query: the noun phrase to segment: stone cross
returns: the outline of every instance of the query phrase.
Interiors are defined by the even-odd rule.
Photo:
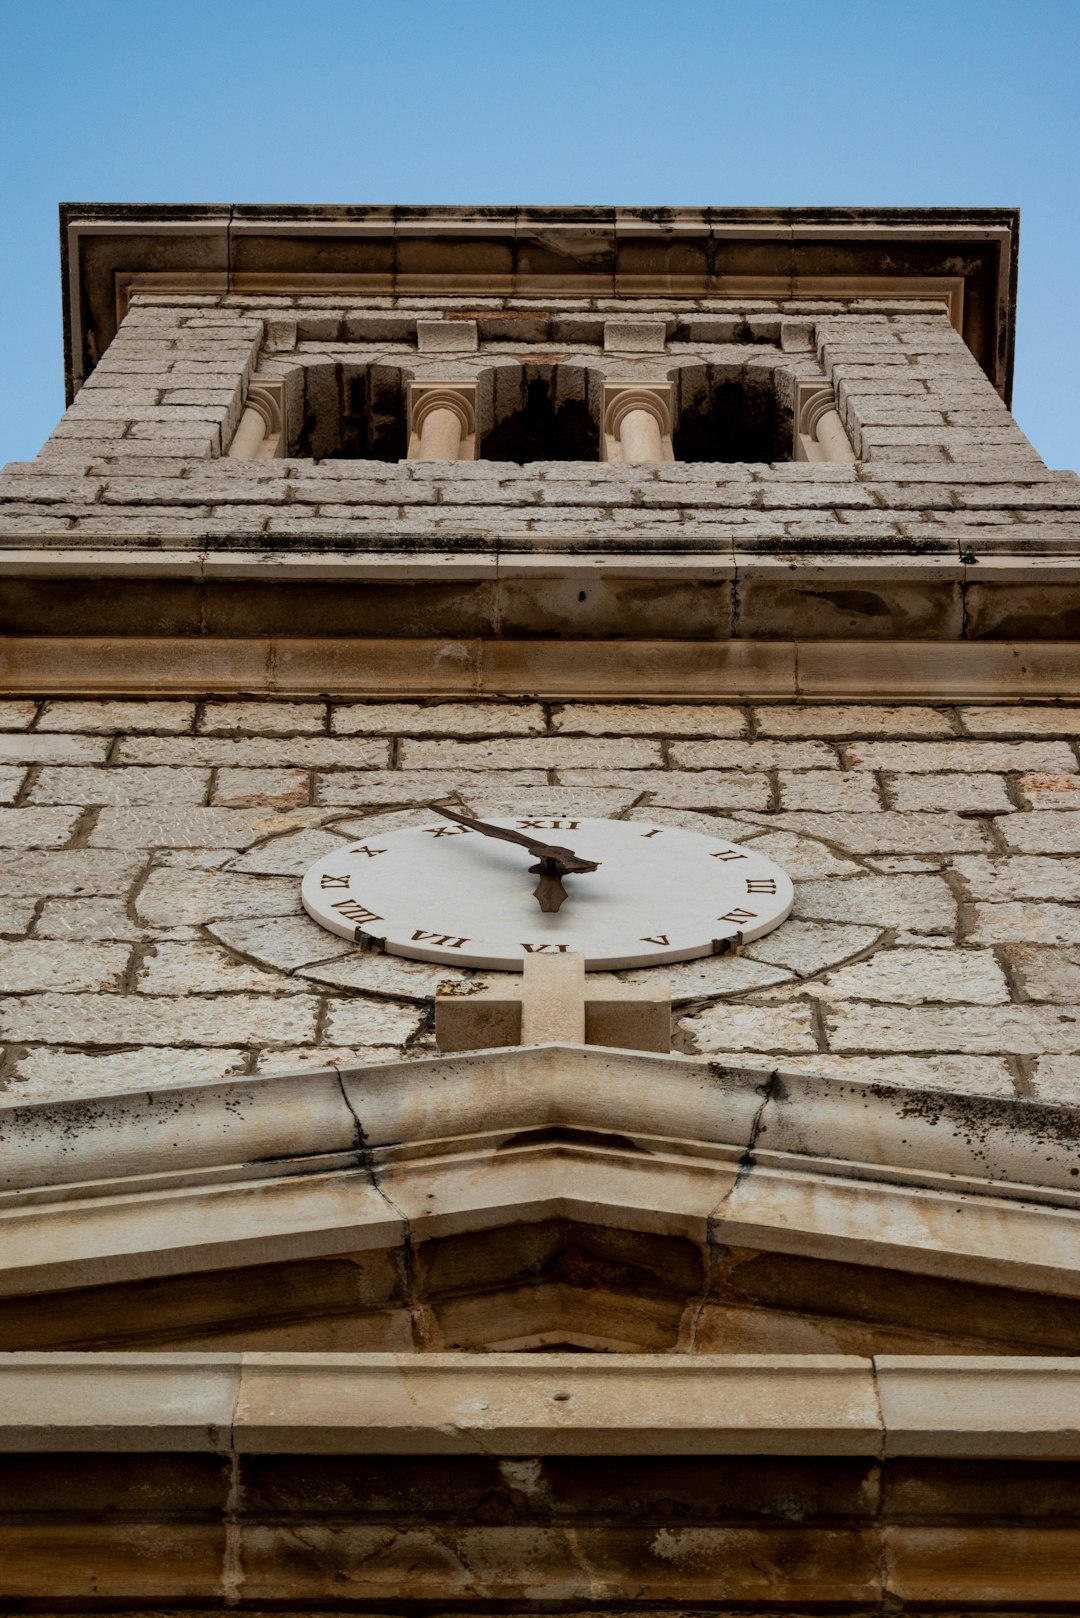
[[[436,996],[436,1041],[440,1050],[447,1052],[526,1044],[572,1043],[666,1052],[670,1051],[670,993],[663,984],[641,986],[606,983],[589,993],[583,955],[570,952],[526,955],[519,990],[455,981],[442,984]]]

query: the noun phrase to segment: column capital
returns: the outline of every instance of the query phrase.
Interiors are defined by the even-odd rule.
[[[601,446],[601,460],[617,464],[625,464],[621,433],[623,424],[632,412],[642,411],[656,422],[660,439],[659,461],[674,461],[672,444],[674,389],[672,382],[651,383],[607,381],[603,387]]]
[[[460,442],[455,460],[474,460],[478,459],[477,384],[473,381],[431,381],[409,383],[407,400],[409,441],[407,459],[422,459],[421,446],[425,421],[437,411],[445,411],[456,418],[460,427]]]

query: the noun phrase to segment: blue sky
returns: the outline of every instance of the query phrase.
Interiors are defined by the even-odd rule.
[[[1080,260],[1080,0],[711,0],[620,0],[306,0],[151,0],[142,6],[110,0],[0,0],[0,179],[5,227],[0,244],[0,461],[33,457],[63,409],[57,206],[60,200],[278,202],[1020,205],[1022,214],[1015,414],[1052,467],[1080,467],[1080,336],[1075,269]]]

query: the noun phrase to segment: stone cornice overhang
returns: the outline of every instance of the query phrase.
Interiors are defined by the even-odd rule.
[[[111,340],[132,289],[347,296],[561,298],[836,298],[928,296],[947,299],[955,322],[996,387],[1009,401],[1013,368],[1019,212],[1011,208],[579,208],[208,205],[65,203],[60,214],[68,402]]]
[[[406,1241],[562,1216],[644,1230],[679,1230],[695,1241],[751,1245],[1069,1297],[1080,1297],[1080,1196],[1075,1175],[1080,1113],[1067,1107],[885,1087],[591,1047],[540,1046],[186,1087],[159,1087],[95,1099],[0,1108],[0,1297],[338,1252],[394,1248]]]

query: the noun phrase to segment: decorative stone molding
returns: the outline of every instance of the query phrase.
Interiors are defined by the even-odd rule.
[[[473,382],[415,382],[408,385],[408,460],[447,461],[469,461],[478,459],[477,400],[477,384]]]
[[[794,460],[798,461],[850,463],[857,459],[838,411],[834,391],[828,383],[816,381],[796,381],[795,388]]]
[[[227,453],[229,458],[264,460],[283,457],[285,453],[284,410],[284,379],[267,379],[252,382],[249,387],[241,420]]]
[[[672,432],[673,422],[673,384],[669,382],[649,384],[609,382],[604,384],[601,442],[601,461],[627,465],[674,461]]]

